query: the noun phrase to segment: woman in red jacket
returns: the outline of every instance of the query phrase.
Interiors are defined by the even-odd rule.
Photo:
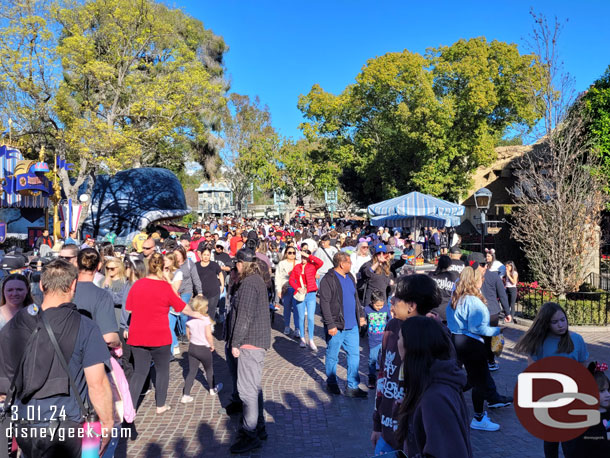
[[[306,249],[301,251],[301,264],[296,266],[292,271],[290,275],[289,282],[290,286],[295,290],[295,297],[297,293],[305,293],[305,298],[301,301],[296,301],[299,319],[299,329],[301,338],[300,347],[304,348],[308,345],[313,352],[318,350],[313,340],[314,334],[314,321],[316,305],[316,291],[317,293],[316,274],[317,270],[323,265],[323,261],[312,255],[310,251]],[[308,329],[309,343],[305,338],[305,315],[306,311],[308,319]]]
[[[202,318],[201,314],[192,310],[190,306],[184,303],[176,293],[171,284],[163,278],[164,259],[162,254],[154,254],[150,259],[148,265],[149,276],[136,281],[131,288],[128,294],[125,307],[131,314],[127,344],[131,346],[134,362],[134,372],[130,381],[130,391],[134,407],[136,407],[143,387],[150,370],[151,358],[154,362],[156,375],[155,394],[158,415],[170,409],[166,402],[169,380],[169,366],[171,355],[170,349],[172,341],[168,317],[170,306],[177,312],[181,312],[188,316]]]

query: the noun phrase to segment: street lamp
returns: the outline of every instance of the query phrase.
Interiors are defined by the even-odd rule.
[[[476,208],[480,211],[481,217],[481,252],[484,253],[484,243],[486,232],[486,221],[485,216],[490,207],[490,204],[492,196],[492,192],[485,188],[481,188],[474,193],[474,197]]]

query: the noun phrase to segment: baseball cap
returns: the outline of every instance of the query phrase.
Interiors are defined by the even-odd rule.
[[[450,253],[453,254],[460,254],[462,253],[458,246],[454,246],[452,248],[451,246]]]
[[[381,243],[377,243],[374,247],[375,254],[380,253],[387,253],[387,249],[385,244]]]
[[[200,234],[202,233],[201,229],[195,229],[194,232],[194,234]]]

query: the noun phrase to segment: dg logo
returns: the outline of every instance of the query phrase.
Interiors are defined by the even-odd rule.
[[[526,430],[536,437],[549,442],[563,442],[576,438],[585,432],[589,427],[599,424],[600,420],[598,387],[591,373],[581,364],[571,359],[563,357],[549,357],[542,359],[528,367],[523,373],[519,374],[514,393],[514,407],[519,420]]]

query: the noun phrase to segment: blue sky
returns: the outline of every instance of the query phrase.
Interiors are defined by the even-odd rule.
[[[522,53],[533,22],[528,12],[532,4],[550,19],[556,16],[565,23],[559,44],[566,70],[574,77],[576,89],[581,92],[603,73],[610,63],[610,0],[583,1],[551,0],[433,1],[425,2],[417,1],[307,0],[259,1],[237,0],[181,0],[169,3],[202,21],[206,27],[223,37],[230,48],[225,60],[232,91],[253,97],[257,95],[270,109],[274,126],[283,136],[301,137],[298,125],[304,119],[296,106],[299,94],[307,94],[316,82],[326,90],[336,94],[352,83],[368,59],[390,52],[407,50],[422,53],[428,48],[451,44],[461,38],[484,36],[489,40],[496,39],[519,44]]]

